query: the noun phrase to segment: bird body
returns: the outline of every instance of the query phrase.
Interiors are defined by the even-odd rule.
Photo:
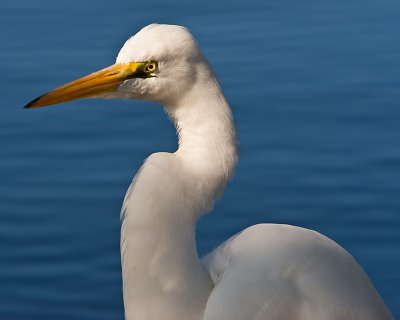
[[[369,320],[378,319],[393,319],[365,273],[351,255],[332,240],[314,231],[294,226],[277,224],[259,224],[248,228],[228,240],[204,258],[204,264],[215,286],[207,303],[204,319],[236,319],[297,320],[320,319],[328,320],[359,319]]]
[[[93,97],[145,99],[161,103],[177,129],[180,145],[175,153],[157,153],[150,156],[136,175],[125,197],[121,214],[121,250],[125,315],[127,320],[179,319],[196,320],[317,320],[341,320],[345,319],[384,320],[393,318],[365,273],[350,254],[333,241],[313,231],[286,225],[262,224],[250,227],[226,241],[202,260],[197,255],[195,237],[196,221],[205,213],[211,210],[234,171],[238,156],[235,128],[230,107],[209,64],[189,31],[183,27],[167,25],[149,25],[128,40],[120,51],[115,65],[56,89],[31,102],[27,107],[37,107],[80,98]]]

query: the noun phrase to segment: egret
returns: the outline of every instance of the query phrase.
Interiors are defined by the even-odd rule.
[[[190,32],[185,27],[170,25],[150,24],[126,41],[119,53],[114,65],[59,87],[30,102],[25,108],[33,108],[89,97],[139,99],[150,100],[161,104],[177,129],[179,146],[175,153],[158,152],[148,157],[130,185],[124,200],[121,212],[121,254],[125,316],[127,320],[250,320],[307,320],[342,320],[347,319],[384,320],[393,318],[365,272],[350,254],[332,240],[314,231],[294,226],[277,224],[259,224],[248,228],[230,238],[201,260],[196,252],[195,229],[198,218],[211,210],[234,171],[238,156],[235,128],[230,107],[208,62]]]

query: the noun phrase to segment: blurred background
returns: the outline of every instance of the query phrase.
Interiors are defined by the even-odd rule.
[[[214,68],[233,109],[239,133],[241,156],[236,175],[212,213],[201,220],[198,227],[198,252],[203,255],[231,235],[252,224],[263,222],[292,224],[316,230],[332,238],[353,254],[366,271],[395,316],[400,317],[400,40],[400,2],[396,0],[332,1],[323,0],[291,1],[179,1],[148,0],[144,1],[66,0],[13,0],[0,3],[0,319],[9,320],[108,320],[123,319],[123,312],[119,244],[119,212],[124,195],[134,174],[147,156],[155,151],[174,151],[177,145],[173,127],[159,106],[147,102],[86,100],[35,110],[22,110],[27,102],[54,87],[112,64],[119,49],[127,38],[149,23],[156,22],[186,25],[193,32]]]

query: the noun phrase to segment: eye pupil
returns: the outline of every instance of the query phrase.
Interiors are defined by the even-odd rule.
[[[156,71],[157,67],[157,63],[155,62],[150,62],[150,64],[149,62],[145,68],[146,71],[148,72],[152,72]]]

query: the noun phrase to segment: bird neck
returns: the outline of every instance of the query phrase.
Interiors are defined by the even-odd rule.
[[[229,105],[211,69],[207,72],[198,72],[206,77],[199,79],[197,85],[187,92],[186,95],[171,105],[166,105],[165,109],[176,127],[179,140],[179,146],[175,154],[194,178],[197,185],[202,185],[207,189],[209,194],[207,207],[212,206],[221,194],[229,178],[233,175],[238,156],[236,134],[232,113]],[[204,213],[208,209],[203,209],[200,215]]]
[[[164,107],[176,126],[179,138],[179,149],[174,153],[157,153],[150,156],[136,177],[125,199],[122,214],[121,246],[126,319],[202,319],[205,305],[212,288],[212,283],[209,276],[205,271],[196,251],[195,232],[196,220],[210,208],[221,193],[226,183],[233,172],[237,157],[235,131],[230,108],[216,80],[211,80],[202,84],[206,96],[199,95],[196,90],[191,90],[182,99]]]

